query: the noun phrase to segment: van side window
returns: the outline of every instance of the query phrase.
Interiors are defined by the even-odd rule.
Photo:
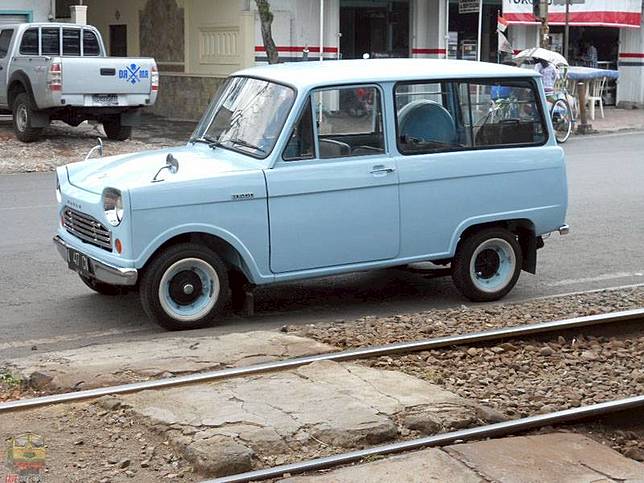
[[[13,34],[13,29],[5,29],[0,32],[0,59],[6,57]]]
[[[313,125],[311,103],[311,99],[307,98],[306,105],[298,121],[293,129],[286,147],[283,154],[284,161],[290,161],[307,159],[311,159],[315,157],[314,146]]]
[[[63,56],[80,56],[80,29],[76,28],[63,28]]]
[[[374,85],[359,86],[328,89],[315,91],[312,96],[314,113],[313,117],[317,125],[317,141],[319,157],[323,159],[343,157],[384,154],[385,148],[382,113],[382,106],[380,92]]]
[[[544,143],[546,139],[546,128],[537,102],[538,98],[536,94],[535,87],[530,81],[516,80],[507,80],[496,82],[460,83],[461,103],[465,113],[469,114],[465,118],[473,140],[473,147],[484,146],[535,145]],[[469,109],[464,100],[465,96],[469,97]],[[467,118],[471,112],[471,119]]]
[[[459,149],[466,147],[468,143],[468,138],[461,117],[453,83],[449,82],[432,82],[430,83],[414,83],[398,84],[395,89],[395,102],[397,117],[397,130],[398,146],[401,153],[410,154]]]
[[[395,93],[398,149],[403,154],[413,154],[470,149],[481,147],[500,147],[516,145],[542,145],[546,139],[546,127],[538,102],[535,84],[529,80],[508,79],[506,80],[418,82],[396,84]]]
[[[83,56],[100,56],[100,49],[98,40],[96,34],[90,30],[84,29],[83,32]]]
[[[53,55],[57,56],[60,55],[60,28],[41,28],[41,47],[42,55]]]
[[[38,55],[39,51],[38,40],[38,28],[28,28],[23,34],[19,51],[23,55]]]

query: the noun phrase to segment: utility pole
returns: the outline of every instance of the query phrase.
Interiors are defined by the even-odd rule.
[[[569,48],[569,22],[570,4],[570,0],[565,0],[566,5],[565,6],[565,20],[564,41],[563,56],[568,60]]]
[[[549,48],[549,35],[548,12],[548,0],[540,0],[541,29],[540,43],[540,47],[547,49]]]

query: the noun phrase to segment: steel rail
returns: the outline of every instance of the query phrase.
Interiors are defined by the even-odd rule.
[[[570,409],[472,428],[434,435],[417,439],[382,445],[335,455],[253,471],[207,480],[202,483],[240,483],[280,477],[287,473],[292,474],[328,468],[355,462],[370,456],[381,456],[435,446],[440,446],[457,442],[510,434],[556,423],[568,422],[595,416],[599,416],[644,406],[644,395]]]
[[[392,354],[407,353],[476,343],[574,329],[588,326],[609,324],[644,319],[644,309],[629,310],[589,316],[495,329],[481,332],[375,346],[287,359],[241,367],[236,367],[167,378],[85,390],[0,403],[0,413],[16,410],[93,398],[109,395],[122,394],[203,382],[223,380],[238,377],[295,368],[318,361],[346,361]]]

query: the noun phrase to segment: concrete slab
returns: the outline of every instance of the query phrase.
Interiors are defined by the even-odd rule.
[[[434,448],[389,458],[374,462],[343,468],[326,473],[282,479],[279,483],[337,483],[388,482],[392,481],[412,483],[430,481],[475,482],[479,481],[513,483],[540,483],[547,481],[584,483],[613,482],[644,482],[644,464],[631,460],[608,448],[580,434],[568,433],[553,433],[543,435],[505,438],[450,446],[442,449]]]
[[[280,483],[389,483],[423,483],[430,482],[469,483],[477,483],[485,481],[472,470],[440,449],[430,449],[391,457],[373,462],[339,469],[323,474],[307,476],[299,476],[279,480]]]
[[[573,433],[554,433],[542,435],[507,438],[445,447],[446,452],[477,471],[481,475],[491,480],[522,483],[550,481],[587,482],[608,481],[631,482],[644,482],[644,464],[626,458],[615,451],[582,435]]]
[[[293,357],[317,354],[337,350],[335,347],[306,338],[277,332],[257,331],[231,334],[215,337],[177,337],[89,346],[74,350],[38,354],[25,358],[7,361],[8,367],[38,389],[68,390],[73,389],[85,389],[148,379],[252,364]]]
[[[318,362],[295,370],[159,391],[149,391],[103,400],[105,407],[113,407],[115,400],[167,437],[202,474],[218,476],[251,469],[258,460],[264,465],[272,465],[356,447],[372,445],[392,440],[402,435],[435,433],[474,424],[489,416],[490,412],[439,387],[405,374],[346,363]]]

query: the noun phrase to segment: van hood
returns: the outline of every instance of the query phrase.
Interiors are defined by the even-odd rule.
[[[66,165],[68,180],[75,187],[100,195],[105,187],[112,187],[123,190],[151,185],[153,179],[160,169],[166,165],[166,158],[169,153],[178,161],[179,168],[175,175],[165,169],[160,172],[157,179],[162,180],[157,184],[165,184],[212,177],[224,173],[238,171],[262,169],[263,165],[259,160],[220,148],[212,149],[204,145],[189,145],[95,159]]]

